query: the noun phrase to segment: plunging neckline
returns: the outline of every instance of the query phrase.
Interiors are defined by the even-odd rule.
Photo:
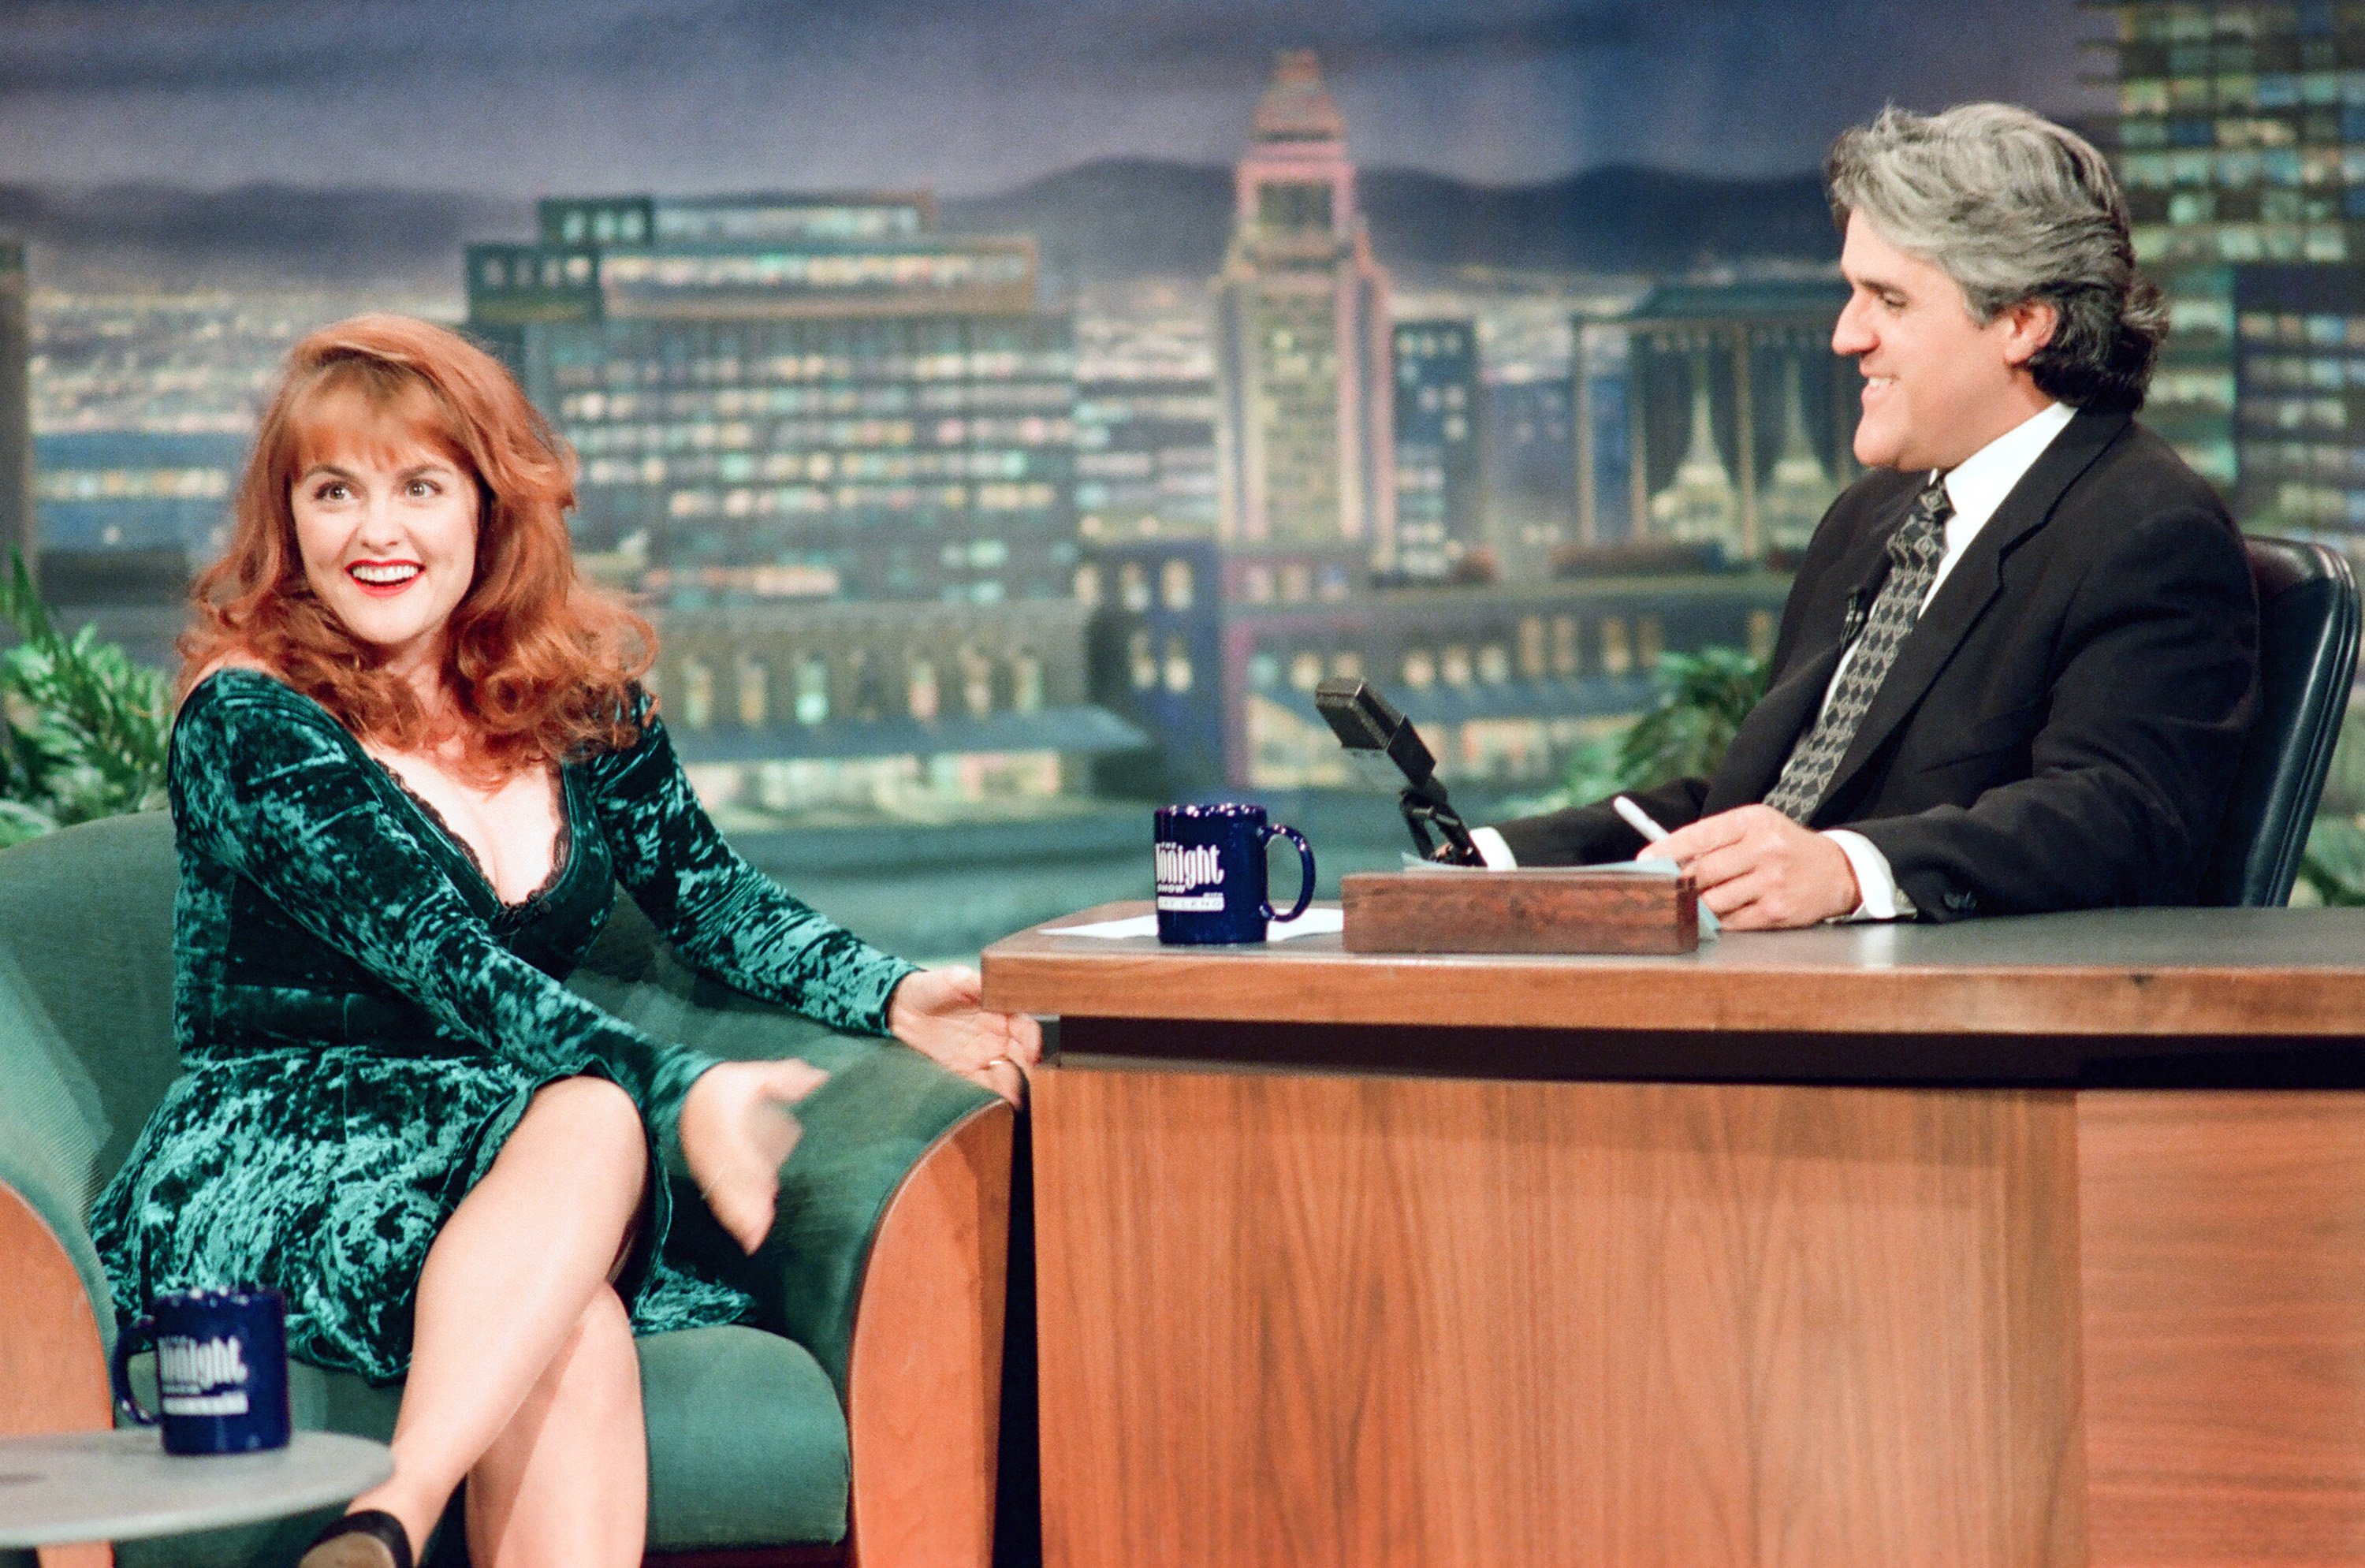
[[[398,773],[371,753],[340,720],[315,699],[268,672],[243,665],[227,664],[208,675],[200,686],[235,672],[249,675],[320,711],[366,772],[384,781],[481,888],[503,923],[512,922],[544,902],[562,885],[574,862],[573,792],[567,768],[562,764],[552,770],[559,817],[552,868],[542,883],[515,903],[503,899],[475,849],[450,824],[436,807],[405,783]]]
[[[437,833],[457,850],[504,913],[515,914],[540,902],[557,888],[572,862],[573,831],[563,770],[554,770],[550,778],[557,821],[551,869],[538,885],[516,902],[502,899],[488,869],[471,842],[458,833],[433,802],[420,793],[397,771],[364,748],[364,752]]]

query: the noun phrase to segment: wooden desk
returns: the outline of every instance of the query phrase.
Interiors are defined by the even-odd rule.
[[[1342,953],[1332,936],[1251,949],[1191,949],[1021,933],[985,954],[986,1002],[1062,1019],[1035,1097],[1045,1540],[1050,1564],[1850,1564],[2282,1563],[2365,1560],[2365,913],[2154,911],[1727,937],[1678,958],[1395,958]]]

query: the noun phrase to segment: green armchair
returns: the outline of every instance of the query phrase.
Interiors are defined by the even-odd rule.
[[[757,1294],[761,1323],[657,1335],[640,1341],[651,1458],[650,1560],[681,1564],[986,1564],[992,1542],[1013,1117],[1002,1102],[899,1046],[827,1031],[689,974],[626,900],[572,985],[595,1002],[652,1031],[727,1058],[801,1056],[833,1075],[801,1109],[804,1135],[783,1172],[779,1224],[755,1260],[741,1258],[685,1183],[674,1207],[682,1238]],[[79,826],[0,853],[0,1434],[95,1428],[112,1420],[104,1356],[113,1338],[114,1309],[84,1226],[89,1206],[177,1070],[171,1032],[171,910],[177,879],[169,821],[150,813]],[[320,1517],[119,1546],[122,1564],[275,1565],[293,1561]],[[298,1365],[291,1381],[297,1426],[387,1437],[399,1392]],[[104,1549],[44,1552],[44,1564],[105,1562]],[[444,1529],[438,1560],[461,1562],[458,1530]]]

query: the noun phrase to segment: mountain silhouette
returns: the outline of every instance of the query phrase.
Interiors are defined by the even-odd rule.
[[[1365,170],[1359,187],[1374,248],[1385,265],[1413,271],[1475,266],[1541,272],[1656,272],[1687,270],[1705,262],[1834,261],[1839,248],[1819,178],[1811,174],[1760,179],[1732,179],[1630,166],[1604,166],[1545,183],[1498,187],[1413,170]],[[1032,232],[1038,237],[1047,271],[1084,283],[1139,275],[1206,275],[1220,265],[1234,207],[1229,167],[1126,159],[1087,162],[995,196],[946,201],[942,209],[947,225],[970,230]]]
[[[470,241],[530,240],[532,205],[524,199],[446,191],[246,185],[211,192],[146,183],[88,187],[0,184],[0,233],[33,242],[36,260],[66,274],[126,274],[195,282],[395,282],[457,292],[461,248]],[[1649,273],[1687,270],[1707,262],[1832,261],[1838,247],[1815,175],[1738,179],[1613,165],[1527,185],[1490,185],[1409,169],[1365,170],[1360,189],[1374,246],[1384,263],[1406,273],[1484,266],[1516,271]],[[1115,158],[1079,164],[1000,195],[944,200],[943,222],[957,230],[1034,233],[1053,281],[1092,282],[1147,275],[1208,276],[1218,268],[1229,232],[1234,194],[1227,166]]]

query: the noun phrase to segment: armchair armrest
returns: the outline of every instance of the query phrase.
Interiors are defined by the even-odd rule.
[[[112,1422],[106,1355],[85,1284],[67,1247],[41,1211],[13,1182],[0,1175],[0,1437],[106,1428]],[[85,1253],[90,1243],[73,1229]]]
[[[844,1035],[696,977],[675,958],[635,908],[620,902],[608,930],[569,985],[649,1032],[726,1058],[801,1057],[832,1076],[797,1109],[802,1136],[782,1171],[779,1213],[771,1237],[752,1260],[738,1253],[686,1178],[675,1172],[674,1246],[756,1296],[760,1324],[804,1345],[831,1378],[846,1407],[853,1462],[851,1534],[865,1568],[989,1562],[992,1539],[1014,1114],[996,1096],[893,1042]]]
[[[105,1358],[113,1329],[111,1295],[84,1222],[98,1137],[94,1128],[96,1095],[73,1056],[26,988],[11,956],[0,951],[0,1435],[102,1428],[112,1421]]]

